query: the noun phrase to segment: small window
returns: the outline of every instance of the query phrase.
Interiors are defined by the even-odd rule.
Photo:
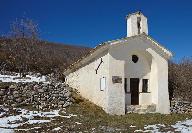
[[[132,55],[132,61],[135,63],[137,63],[139,58],[138,57],[137,55]]]
[[[102,77],[101,79],[100,77],[100,90],[103,91],[106,89],[106,77]]]
[[[143,93],[148,92],[148,79],[143,79],[142,82],[143,80],[142,84],[143,82],[142,91],[143,92],[145,92]]]

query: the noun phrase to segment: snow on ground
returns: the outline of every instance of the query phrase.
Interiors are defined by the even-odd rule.
[[[0,133],[14,133],[14,131],[15,130],[11,129],[0,128]]]
[[[7,113],[4,112],[0,112],[0,117],[1,117]]]
[[[50,122],[50,120],[34,120],[32,119],[36,116],[42,117],[46,117],[46,116],[50,117],[49,113],[50,114],[52,114],[51,118],[52,117],[60,116],[58,114],[59,110],[50,112],[39,112],[39,113],[36,111],[30,111],[23,109],[21,109],[21,114],[19,115],[11,116],[0,118],[0,128],[15,128],[22,125],[26,123],[30,124],[41,123]]]
[[[31,125],[32,124],[38,124],[51,122],[52,119],[50,118],[59,117],[64,117],[66,116],[59,115],[59,110],[54,110],[49,112],[45,112],[31,111],[24,109],[17,109],[20,113],[19,115],[15,115],[0,117],[0,133],[10,133],[14,132],[14,129],[19,130],[24,130],[26,131],[30,129],[18,129],[16,128],[25,124]],[[48,120],[42,119],[40,119],[36,120],[35,117],[37,116],[41,118],[49,118]],[[68,117],[74,116],[76,115],[71,114],[70,113]],[[1,112],[0,114],[4,113],[5,115],[6,111],[6,109],[4,109],[5,112]],[[2,109],[2,106],[1,107]]]
[[[148,125],[144,127],[146,133],[147,130],[147,132],[158,133],[160,128],[163,127],[165,128],[166,126],[163,124],[158,124],[154,125]]]
[[[61,117],[68,118],[75,117],[78,115],[70,114],[65,113],[67,112],[61,111],[66,115],[61,115],[59,114],[59,110],[48,111],[46,112],[30,111],[25,109],[16,108],[15,110],[17,110],[17,115],[11,115],[9,111],[11,111],[10,110],[0,105],[0,133],[14,133],[14,131],[26,131],[35,130],[41,128],[41,126],[40,124],[44,123],[48,123],[55,119],[55,117]],[[160,133],[166,132],[169,133],[175,132],[188,133],[192,133],[192,119],[187,119],[183,121],[179,121],[172,125],[157,124],[151,125],[145,125],[143,129],[136,130],[133,132],[141,132]],[[58,131],[62,130],[61,126],[58,126],[51,130],[53,131]],[[24,127],[27,125],[31,125],[35,126],[36,127],[27,128],[21,128],[19,127],[23,125],[24,125]],[[77,125],[81,125],[82,123],[76,121],[75,124]],[[130,128],[132,128],[136,129],[137,127],[133,125],[130,126]],[[39,124],[37,125],[33,125],[34,124]],[[38,118],[38,119],[35,118],[39,117]],[[30,127],[30,126],[26,126],[28,127]]]
[[[75,124],[80,125],[83,123],[77,122],[75,122]]]
[[[44,123],[51,122],[51,120],[29,120],[28,119],[27,124],[37,124]]]
[[[19,114],[21,115],[11,116],[0,118],[0,128],[15,128],[22,125],[26,123],[29,124],[41,123],[50,122],[50,120],[33,120],[35,116],[44,117],[50,117],[48,118],[60,116],[59,114],[59,110],[55,110],[51,112],[39,112],[39,113],[36,111],[30,111],[23,109],[21,109],[21,114]]]
[[[144,130],[138,129],[140,130],[136,130],[133,132],[144,132],[157,133],[161,133],[161,130],[159,129],[165,129],[166,127],[166,132],[168,133],[172,133],[173,131],[175,132],[188,133],[192,133],[192,119],[189,120],[179,121],[175,124],[170,126],[166,126],[163,124],[162,124],[146,125],[144,128]]]
[[[177,131],[178,131],[182,133],[192,133],[192,119],[190,120],[180,121],[178,122],[174,125],[171,126],[176,129],[174,130]]]
[[[61,127],[56,127],[58,128],[55,128],[51,131],[57,131],[61,130]]]
[[[38,76],[32,75],[26,75],[26,78],[20,78],[19,74],[11,75],[4,75],[0,74],[0,80],[3,82],[16,82],[14,83],[23,82],[47,82],[46,79],[46,77],[44,76],[36,77]]]

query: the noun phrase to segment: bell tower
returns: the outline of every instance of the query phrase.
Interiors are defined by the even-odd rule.
[[[127,24],[127,37],[129,37],[137,35],[144,33],[148,35],[148,28],[147,19],[142,13],[138,11],[138,12],[133,13],[126,16]]]

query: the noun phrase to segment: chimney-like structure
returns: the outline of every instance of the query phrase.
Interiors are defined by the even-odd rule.
[[[128,15],[127,17],[126,15],[127,25],[127,37],[129,37],[137,35],[144,33],[148,35],[148,28],[147,19],[142,13],[138,11],[138,12],[133,13]]]

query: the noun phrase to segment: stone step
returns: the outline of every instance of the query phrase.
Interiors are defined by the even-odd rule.
[[[150,104],[152,105],[128,105],[126,109],[126,112],[129,113],[141,113],[139,114],[148,113],[152,113],[156,112],[156,105],[154,104]]]

